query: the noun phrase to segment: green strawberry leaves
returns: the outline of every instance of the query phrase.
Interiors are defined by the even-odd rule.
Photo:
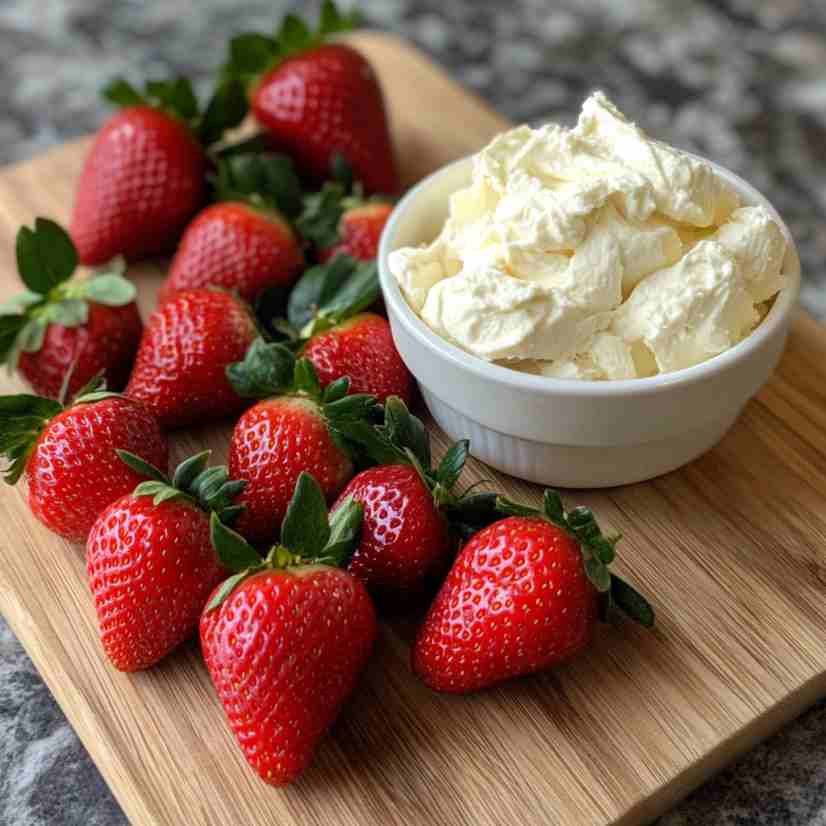
[[[344,185],[336,181],[328,181],[322,187],[320,191],[307,194],[304,198],[302,212],[296,222],[296,226],[302,237],[313,243],[317,248],[324,249],[333,246],[339,239],[339,223],[345,211],[344,202],[347,190]]]
[[[341,504],[333,515],[329,517],[323,493],[315,478],[307,472],[302,472],[298,479],[282,525],[280,543],[271,548],[266,558],[262,560],[255,550],[244,538],[227,526],[213,512],[210,524],[212,543],[224,567],[235,573],[218,588],[205,609],[210,611],[218,607],[243,580],[256,573],[306,564],[345,565],[358,543],[363,515],[362,505],[349,498]]]
[[[78,256],[74,245],[68,233],[56,223],[46,218],[37,217],[33,229],[23,226],[18,232],[16,242],[16,252],[18,271],[26,287],[35,294],[45,295],[57,286],[71,277],[78,264]]]
[[[621,536],[607,537],[603,534],[593,513],[589,508],[580,505],[566,512],[559,493],[552,489],[546,489],[543,496],[543,505],[541,510],[497,496],[495,508],[499,515],[545,519],[565,531],[577,541],[582,552],[584,568],[588,578],[601,597],[601,614],[608,616],[611,606],[616,606],[632,619],[646,627],[653,627],[655,620],[654,610],[644,596],[609,570],[609,565],[614,561],[616,554],[615,547]]]
[[[230,42],[228,58],[222,70],[225,77],[236,78],[248,87],[262,74],[289,57],[320,45],[332,35],[348,31],[356,27],[360,21],[355,11],[349,15],[341,13],[331,0],[324,0],[317,29],[313,31],[297,16],[289,14],[283,18],[280,28],[270,36],[254,33],[245,33],[235,36]]]
[[[229,365],[226,369],[227,378],[234,391],[243,398],[261,399],[285,393],[292,389],[296,373],[296,356],[282,344],[267,342],[261,337],[255,339],[248,349],[243,360]]]
[[[16,247],[18,270],[27,289],[0,307],[0,359],[6,362],[10,370],[15,369],[21,352],[33,353],[41,349],[49,324],[58,324],[68,327],[80,326],[88,322],[89,302],[121,307],[135,299],[136,287],[124,277],[126,265],[122,258],[117,258],[95,271],[92,277],[84,280],[71,278],[78,264],[77,252],[68,233],[56,223],[46,218],[37,217],[33,228],[22,226],[17,234]]]
[[[287,302],[287,320],[299,339],[308,339],[318,333],[330,328],[366,309],[375,302],[380,293],[376,261],[361,261],[346,255],[337,255],[327,263],[309,268],[295,284]]]
[[[225,201],[244,201],[258,208],[276,210],[289,218],[295,217],[302,208],[302,186],[292,161],[288,156],[273,152],[259,153],[235,153],[219,158],[217,175],[212,179],[217,199]]]
[[[148,106],[155,108],[184,122],[203,146],[208,147],[221,140],[226,131],[240,125],[249,110],[244,85],[236,78],[228,76],[221,79],[202,113],[191,83],[186,77],[179,77],[168,80],[151,80],[146,82],[143,91],[139,91],[124,79],[119,77],[112,80],[102,90],[103,97],[118,107]]]
[[[9,484],[15,484],[23,473],[30,452],[40,434],[49,421],[62,411],[63,407],[59,402],[29,394],[0,396],[0,453],[8,462],[4,475],[4,481]]]
[[[141,482],[133,492],[133,496],[152,496],[154,506],[170,500],[187,501],[214,515],[224,523],[231,523],[240,513],[244,506],[232,504],[247,484],[244,480],[231,480],[226,466],[207,467],[212,451],[206,450],[192,456],[180,463],[171,478],[138,456],[127,451],[118,449],[116,453],[120,459],[139,475],[148,477],[147,481]]]

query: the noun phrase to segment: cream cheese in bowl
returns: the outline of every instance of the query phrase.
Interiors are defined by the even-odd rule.
[[[478,358],[530,374],[563,379],[606,380],[645,378],[694,366],[732,348],[752,332],[766,314],[768,304],[787,282],[782,270],[788,241],[765,205],[744,204],[739,192],[708,162],[650,138],[628,119],[599,91],[586,100],[575,128],[521,126],[499,136],[473,158],[470,184],[452,193],[442,231],[429,244],[390,251],[387,263],[410,307],[436,335]]]

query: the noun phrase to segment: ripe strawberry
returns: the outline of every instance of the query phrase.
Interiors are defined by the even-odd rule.
[[[345,375],[350,378],[350,391],[356,393],[369,393],[383,403],[389,396],[399,396],[407,405],[411,404],[413,395],[413,379],[395,347],[388,320],[373,313],[361,313],[325,331],[313,335],[304,346],[302,353],[315,367],[323,386]]]
[[[426,430],[420,420],[410,414],[401,400],[392,396],[385,405],[385,424],[370,430],[344,428],[344,432],[363,445],[369,457],[379,464],[357,474],[344,489],[339,500],[332,508],[334,514],[344,501],[352,499],[364,505],[364,518],[360,540],[347,569],[362,580],[376,597],[395,605],[419,597],[430,583],[446,571],[454,543],[445,513],[450,508],[452,518],[465,509],[466,499],[451,492],[461,473],[467,457],[468,441],[457,442],[446,453],[436,470],[431,470],[430,446]]]
[[[226,366],[241,359],[257,333],[252,313],[246,304],[228,292],[210,289],[196,289],[179,293],[160,307],[150,316],[140,343],[134,367],[125,392],[128,397],[144,401],[153,411],[165,428],[173,428],[232,415],[246,405],[233,391],[225,375]]]
[[[357,259],[368,261],[377,258],[379,241],[384,227],[393,209],[393,204],[385,199],[364,199],[361,194],[361,187],[357,183],[352,194],[347,195],[347,188],[339,181],[326,182],[319,192],[309,194],[305,197],[303,210],[296,223],[303,237],[314,245],[318,260],[323,263],[340,254],[345,254]]]
[[[172,247],[189,219],[205,200],[208,162],[204,147],[219,139],[224,130],[240,123],[247,111],[242,88],[237,81],[227,81],[220,87],[202,115],[188,80],[181,78],[168,82],[149,82],[143,95],[122,80],[116,80],[104,90],[104,95],[112,102],[125,108],[109,120],[98,133],[87,156],[80,176],[71,223],[71,232],[83,263],[93,265],[107,261],[117,255],[135,260],[166,252]]]
[[[301,189],[290,160],[284,156],[272,154],[254,155],[240,154],[220,160],[216,189],[220,202],[207,207],[189,224],[181,240],[159,297],[161,303],[182,289],[216,286],[237,292],[242,298],[251,303],[268,287],[289,287],[303,267],[304,259],[300,245],[285,216],[294,215],[300,204]]]
[[[542,670],[572,656],[589,644],[600,607],[600,597],[615,604],[643,625],[652,626],[655,614],[646,600],[630,586],[610,573],[607,565],[613,560],[615,540],[603,537],[591,511],[580,507],[566,514],[556,491],[546,491],[544,513],[499,499],[500,509],[516,514],[495,522],[477,533],[463,548],[421,626],[412,653],[413,670],[433,689],[453,693],[468,693],[497,683],[505,679]]]
[[[86,280],[71,278],[77,266],[77,253],[69,236],[59,225],[45,218],[37,218],[33,229],[22,226],[18,233],[16,246],[18,270],[27,290],[4,304],[0,311],[0,356],[11,368],[17,367],[37,394],[51,398],[70,397],[101,372],[110,387],[119,390],[125,384],[142,330],[141,320],[134,300],[136,293],[134,285],[123,277],[123,260],[115,260]]]
[[[217,589],[202,616],[200,628],[203,655],[231,727],[249,764],[265,782],[278,786],[293,782],[310,763],[316,746],[336,718],[367,664],[376,634],[375,612],[363,584],[335,566],[344,561],[356,538],[361,515],[359,506],[351,502],[328,521],[322,491],[308,474],[301,475],[281,529],[282,544],[273,548],[263,563],[239,535],[212,519],[214,543],[223,557],[234,561],[233,569],[242,570]]]
[[[227,521],[240,510],[230,504],[244,483],[229,480],[225,467],[206,468],[210,450],[191,457],[178,466],[172,480],[134,455],[119,451],[124,464],[152,480],[139,484],[132,493],[117,499],[99,516],[89,534],[86,552],[87,573],[97,612],[100,637],[106,655],[118,670],[130,672],[150,667],[188,638],[198,625],[200,614],[212,590],[227,575],[211,543],[209,514]]]
[[[297,479],[302,471],[308,471],[317,479],[328,501],[332,500],[352,475],[354,467],[351,452],[338,430],[343,426],[364,420],[375,404],[375,398],[364,395],[347,396],[348,382],[346,378],[332,383],[323,392],[311,363],[304,359],[296,361],[291,352],[279,344],[266,344],[260,339],[253,344],[243,362],[229,366],[227,374],[235,391],[244,398],[264,398],[240,416],[230,442],[229,463],[231,475],[249,482],[239,501],[246,507],[238,522],[238,530],[251,541],[265,541],[273,536],[275,526],[284,515]]]
[[[286,16],[279,31],[272,37],[255,34],[243,34],[231,40],[230,57],[224,72],[247,82],[253,116],[295,160],[311,179],[321,181],[326,177],[335,158],[343,157],[369,192],[395,193],[398,188],[397,170],[381,88],[370,64],[360,53],[346,44],[325,42],[329,35],[352,28],[352,20],[340,15],[332,2],[325,2],[318,30],[312,33],[301,20],[292,15]]]
[[[36,396],[22,395],[0,397],[0,452],[10,462],[4,480],[13,485],[23,473],[28,483],[28,501],[33,514],[49,529],[73,542],[84,542],[96,518],[110,503],[133,489],[143,477],[119,461],[115,450],[122,449],[141,454],[156,466],[165,468],[168,460],[167,441],[156,419],[143,404],[103,390],[98,381],[83,390],[70,406],[64,407],[58,402]]]

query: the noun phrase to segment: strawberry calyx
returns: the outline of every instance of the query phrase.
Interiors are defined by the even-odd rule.
[[[10,371],[15,370],[22,352],[38,352],[41,348],[49,325],[53,323],[69,327],[83,326],[88,320],[90,302],[113,307],[123,306],[134,301],[137,292],[134,284],[125,278],[126,264],[123,258],[118,257],[92,271],[90,279],[71,278],[79,265],[77,251],[68,233],[58,224],[46,218],[37,217],[33,228],[21,226],[16,239],[16,254],[18,271],[26,289],[0,306],[0,360],[4,361]]]
[[[325,565],[344,568],[358,544],[364,506],[349,497],[330,516],[320,487],[312,475],[304,471],[299,476],[289,505],[281,526],[280,542],[272,547],[264,558],[239,534],[230,528],[213,512],[210,522],[212,544],[225,568],[234,572],[216,591],[205,610],[210,611],[219,606],[242,581],[255,574],[270,570],[283,570],[309,565]]]
[[[30,453],[41,433],[51,420],[70,406],[93,403],[108,398],[122,395],[105,390],[104,377],[100,373],[79,390],[69,405],[62,402],[71,374],[71,370],[64,379],[63,388],[60,394],[61,401],[30,394],[19,394],[0,396],[0,455],[9,462],[3,475],[4,481],[12,485],[18,481],[24,470]]]
[[[212,451],[207,450],[191,456],[179,464],[171,478],[143,459],[125,450],[116,449],[118,457],[133,470],[148,479],[137,486],[133,492],[134,497],[152,496],[154,506],[172,500],[191,502],[225,523],[230,523],[243,511],[243,506],[232,503],[246,486],[246,480],[230,480],[227,466],[207,467]]]
[[[324,0],[317,27],[314,31],[298,16],[291,14],[284,16],[280,26],[270,35],[253,32],[239,34],[230,40],[228,59],[221,70],[224,77],[236,79],[249,89],[261,76],[289,58],[322,45],[333,35],[349,31],[359,25],[360,19],[356,12],[344,15],[331,0]]]
[[[347,435],[347,429],[361,423],[367,424],[380,406],[374,396],[366,394],[348,394],[350,383],[349,377],[342,377],[322,387],[314,366],[307,358],[298,358],[284,344],[266,341],[259,336],[249,347],[243,361],[230,364],[225,371],[230,384],[236,393],[243,398],[263,399],[280,396],[290,396],[308,399],[314,403],[325,420],[331,436],[339,448],[352,457],[355,449]]]
[[[291,159],[286,155],[274,152],[256,153],[226,154],[217,160],[217,173],[212,177],[215,199],[219,201],[241,201],[267,213],[275,212],[289,219],[295,218],[302,209],[302,186]]]
[[[622,536],[604,536],[590,507],[579,506],[566,512],[558,491],[546,488],[543,495],[543,505],[541,510],[511,501],[504,497],[497,497],[496,508],[500,515],[543,519],[565,531],[578,543],[582,553],[585,573],[600,596],[601,617],[605,620],[611,608],[615,606],[632,619],[646,627],[653,627],[655,620],[654,610],[646,598],[630,585],[610,571],[609,567],[616,557],[616,545]]]
[[[293,286],[286,304],[286,318],[271,319],[271,327],[288,341],[290,346],[297,348],[314,336],[336,326],[370,307],[378,299],[380,291],[376,261],[362,261],[345,254],[338,254],[329,261],[307,269]]]
[[[205,107],[201,108],[189,79],[180,76],[174,79],[147,81],[142,92],[138,90],[123,78],[117,77],[105,86],[102,92],[104,99],[120,107],[147,106],[158,110],[184,123],[202,146],[209,147],[220,141],[226,131],[240,125],[248,111],[248,103],[243,85],[237,78],[230,76],[222,77]]]

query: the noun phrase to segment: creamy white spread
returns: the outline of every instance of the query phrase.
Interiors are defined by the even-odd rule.
[[[539,375],[590,380],[637,378],[689,367],[724,351],[746,337],[760,321],[767,302],[785,285],[782,269],[787,241],[764,207],[742,207],[735,191],[707,163],[650,138],[628,119],[599,91],[586,100],[575,128],[567,130],[553,124],[534,129],[523,125],[497,137],[474,158],[471,184],[450,197],[449,215],[439,236],[430,245],[391,252],[389,266],[409,304],[435,333],[480,358]]]

